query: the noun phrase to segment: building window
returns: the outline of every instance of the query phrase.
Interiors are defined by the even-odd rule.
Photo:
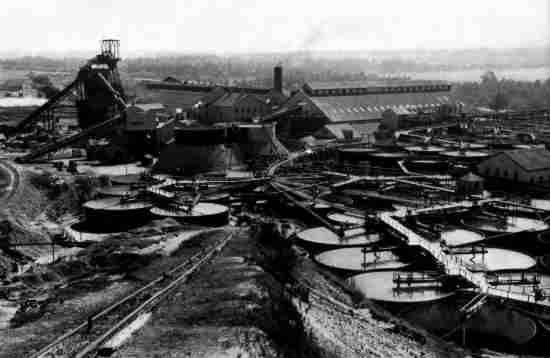
[[[504,169],[503,173],[503,177],[506,178],[508,178],[508,170],[506,169]]]
[[[495,175],[496,177],[500,177],[500,168],[496,167],[498,168],[495,168]]]
[[[539,183],[542,184],[544,180],[543,176],[539,176]]]
[[[518,173],[516,170],[514,173],[514,181],[518,181]]]

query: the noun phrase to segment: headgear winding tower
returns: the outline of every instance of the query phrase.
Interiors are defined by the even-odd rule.
[[[104,39],[101,44],[101,53],[88,61],[87,65],[80,69],[79,76],[81,79],[79,89],[80,94],[77,103],[79,123],[82,128],[86,128],[106,120],[120,110],[120,105],[113,96],[112,92],[107,89],[105,84],[95,73],[100,74],[121,97],[125,99],[124,93],[117,66],[117,64],[120,60],[119,54],[120,44],[119,40],[111,39]]]

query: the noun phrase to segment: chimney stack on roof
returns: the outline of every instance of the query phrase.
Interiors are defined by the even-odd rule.
[[[274,90],[280,93],[282,93],[283,79],[283,75],[282,71],[283,71],[281,63],[278,63],[274,68],[273,82],[273,86]]]

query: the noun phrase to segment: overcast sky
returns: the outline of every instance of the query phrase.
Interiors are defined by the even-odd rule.
[[[202,52],[260,52],[306,50],[436,49],[489,47],[500,48],[548,45],[550,38],[550,0],[311,0],[61,0],[2,0],[0,16],[0,34],[2,50],[18,50],[28,54],[51,52],[71,53],[72,50],[96,51],[100,38],[112,37],[121,39],[124,57],[141,51]]]

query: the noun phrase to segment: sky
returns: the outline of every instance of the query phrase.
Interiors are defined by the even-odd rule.
[[[120,38],[123,56],[166,52],[199,53],[232,53],[316,50],[392,50],[415,49],[500,48],[546,46],[550,44],[550,0],[284,0],[55,0],[3,0],[0,6],[0,37],[3,51],[16,51],[20,54],[60,53],[64,55],[80,51],[96,51],[102,38]]]

